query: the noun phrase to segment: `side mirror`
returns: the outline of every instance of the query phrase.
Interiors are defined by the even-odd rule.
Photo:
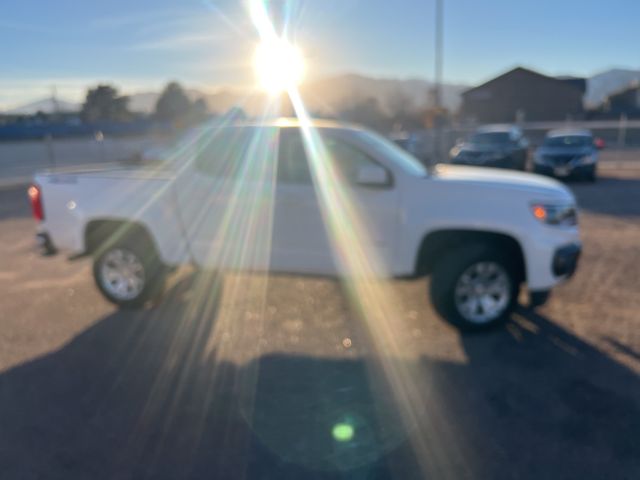
[[[605,141],[601,138],[595,138],[594,141],[594,145],[596,149],[601,150],[605,148]]]
[[[390,186],[391,182],[389,173],[383,167],[376,165],[366,165],[359,168],[356,173],[355,183],[358,185],[367,187],[382,188]]]

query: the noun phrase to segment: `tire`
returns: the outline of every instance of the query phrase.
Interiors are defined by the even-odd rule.
[[[511,256],[489,245],[476,244],[450,251],[436,264],[431,276],[430,294],[432,302],[437,312],[445,319],[460,329],[469,331],[482,330],[496,326],[507,320],[516,305],[519,291],[520,277],[516,263]],[[473,295],[482,297],[482,301],[489,303],[490,309],[493,301],[494,311],[490,316],[485,310],[485,318],[481,318],[486,303],[479,304],[477,300],[475,312],[471,314],[461,310],[460,305],[473,306]],[[488,292],[478,291],[466,298],[461,292],[473,288],[487,289],[497,289],[500,293],[492,294]],[[487,285],[472,286],[476,280]],[[482,272],[474,279],[473,272]]]
[[[161,262],[155,250],[148,240],[137,237],[131,237],[111,244],[100,250],[93,263],[93,274],[96,285],[107,300],[123,308],[138,308],[143,306],[148,302],[159,298],[164,289],[167,270]],[[122,268],[123,263],[125,270],[123,275]],[[118,282],[118,270],[120,277],[120,282]],[[122,280],[123,276],[128,280]]]
[[[587,180],[592,183],[595,183],[596,181],[596,168],[594,167],[588,172],[587,176]]]
[[[527,171],[527,158],[526,154],[524,155],[523,155],[519,162],[519,170],[525,172]]]

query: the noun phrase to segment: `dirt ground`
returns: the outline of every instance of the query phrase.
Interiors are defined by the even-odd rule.
[[[392,287],[396,311],[380,341],[381,328],[354,314],[344,290],[332,280],[286,276],[229,276],[221,282],[182,271],[173,279],[165,301],[155,308],[136,312],[119,311],[102,299],[93,284],[88,260],[68,262],[63,257],[42,257],[36,250],[23,186],[0,189],[0,478],[16,479],[259,478],[370,478],[640,478],[640,163],[614,157],[602,166],[598,183],[569,183],[578,198],[584,253],[576,276],[556,290],[549,303],[535,312],[519,309],[504,327],[484,334],[463,335],[438,318],[428,304],[426,281],[396,281]]]

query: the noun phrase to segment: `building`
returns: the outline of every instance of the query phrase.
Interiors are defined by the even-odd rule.
[[[582,118],[584,114],[583,99],[586,88],[586,79],[570,77],[550,77],[522,67],[518,67],[485,83],[462,93],[461,117],[483,123],[526,121],[553,121]]]
[[[602,109],[604,114],[614,118],[619,118],[622,114],[630,118],[640,118],[640,84],[635,82],[623,89],[610,95],[605,101]]]

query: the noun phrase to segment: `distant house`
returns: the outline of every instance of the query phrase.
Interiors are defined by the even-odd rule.
[[[610,95],[604,102],[603,109],[604,113],[616,118],[621,115],[625,115],[630,118],[640,118],[640,84],[635,82],[623,89]]]
[[[460,112],[462,117],[483,123],[512,122],[520,120],[533,121],[564,120],[568,118],[582,118],[584,114],[583,99],[586,88],[586,79],[570,77],[550,77],[522,67],[518,67],[485,83],[462,93],[462,104]]]

